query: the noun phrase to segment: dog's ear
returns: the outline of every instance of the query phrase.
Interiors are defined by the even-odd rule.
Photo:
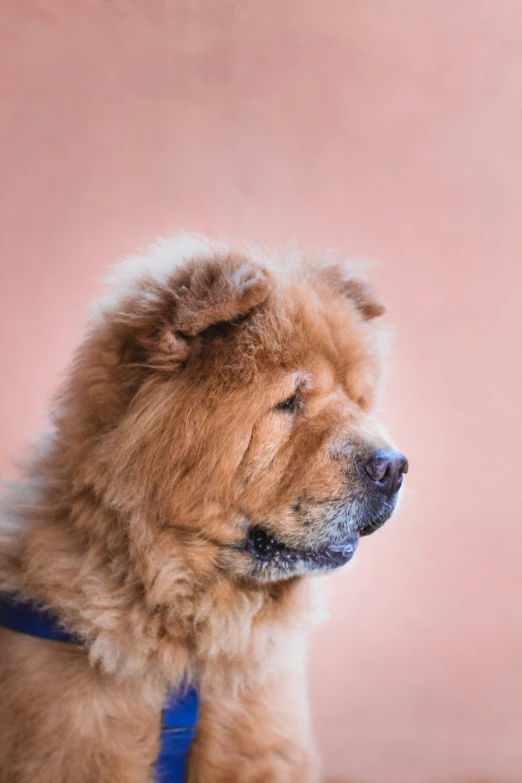
[[[246,315],[266,300],[270,291],[271,283],[267,270],[253,262],[245,255],[231,252],[224,256],[202,261],[194,260],[179,270],[170,281],[169,288],[172,323],[175,329],[189,336],[195,336],[216,323],[227,323]]]
[[[376,295],[370,282],[364,278],[359,276],[348,268],[338,263],[326,263],[313,268],[314,274],[325,283],[350,300],[361,314],[366,321],[382,315],[386,312],[386,305]]]
[[[272,281],[268,271],[241,253],[230,252],[217,254],[213,257],[193,258],[174,270],[170,275],[160,281],[151,277],[143,279],[121,315],[130,331],[128,338],[140,349],[141,363],[159,369],[168,369],[186,360],[191,352],[194,339],[216,324],[231,323],[247,315],[266,300],[272,287]],[[138,360],[127,338],[126,345],[126,359],[128,363]]]

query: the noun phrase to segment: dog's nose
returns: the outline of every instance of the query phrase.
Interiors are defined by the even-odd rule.
[[[393,495],[400,489],[403,479],[403,474],[407,473],[408,469],[408,461],[402,454],[394,450],[385,450],[381,449],[376,451],[364,467],[367,475],[375,486],[378,491],[389,496]]]

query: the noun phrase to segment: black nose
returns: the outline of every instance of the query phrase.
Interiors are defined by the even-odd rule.
[[[390,496],[398,491],[402,484],[403,476],[408,470],[408,461],[403,455],[394,450],[377,450],[372,456],[370,460],[364,466],[366,473],[379,492]]]

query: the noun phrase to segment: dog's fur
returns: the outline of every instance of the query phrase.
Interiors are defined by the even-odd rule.
[[[202,783],[305,783],[318,780],[318,766],[308,720],[304,667],[305,637],[312,615],[307,574],[329,569],[328,561],[315,559],[318,551],[390,516],[393,503],[377,508],[358,472],[358,457],[388,442],[370,416],[380,365],[373,319],[385,310],[369,288],[342,260],[310,258],[294,253],[270,258],[259,250],[239,249],[185,236],[159,244],[148,258],[131,260],[118,269],[112,294],[101,300],[52,412],[52,431],[40,443],[19,484],[8,493],[0,524],[0,589],[52,608],[66,628],[84,638],[83,646],[48,641],[0,629],[0,783],[146,783],[158,749],[161,710],[167,683],[197,682],[201,697],[201,716],[190,762],[190,781]],[[246,542],[253,525],[268,529],[280,544],[279,556],[265,560],[254,557]]]

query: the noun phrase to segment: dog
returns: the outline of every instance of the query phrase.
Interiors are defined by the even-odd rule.
[[[368,283],[338,254],[270,253],[183,235],[160,242],[148,253],[120,264],[92,313],[87,332],[53,405],[50,432],[39,441],[18,482],[5,495],[0,526],[0,591],[12,599],[51,613],[76,644],[0,627],[0,783],[144,783],[152,781],[160,743],[161,717],[168,689],[195,687],[199,697],[199,717],[186,772],[189,783],[316,783],[320,773],[308,715],[305,676],[306,637],[314,620],[314,577],[342,567],[352,558],[360,538],[378,529],[393,513],[408,464],[371,414],[382,367],[376,318],[386,310]]]

